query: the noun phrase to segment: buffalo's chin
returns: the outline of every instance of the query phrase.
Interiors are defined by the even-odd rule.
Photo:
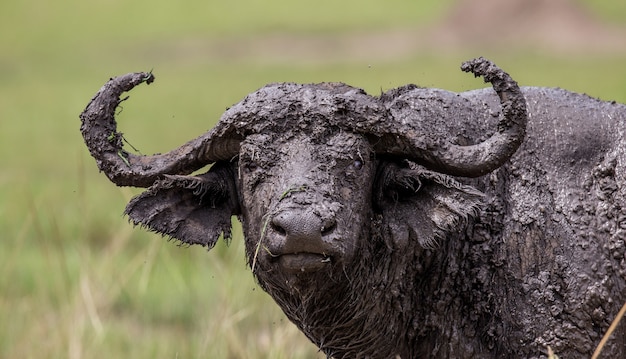
[[[315,253],[297,253],[295,254],[285,254],[278,257],[276,263],[287,272],[294,274],[303,273],[310,273],[331,268],[332,261],[331,257]]]

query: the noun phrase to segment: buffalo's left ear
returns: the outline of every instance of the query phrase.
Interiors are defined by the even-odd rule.
[[[228,240],[231,236],[231,216],[238,214],[239,209],[232,168],[227,164],[215,163],[208,172],[195,176],[166,175],[163,179],[157,181],[146,191],[131,200],[127,206],[125,212],[134,224],[143,226],[163,235],[177,239],[186,244],[197,244],[210,248],[214,247],[221,234]]]
[[[377,175],[377,191],[375,199],[378,211],[383,214],[383,225],[386,226],[393,238],[393,243],[388,244],[401,249],[411,240],[416,240],[421,246],[426,248],[435,246],[452,232],[458,232],[463,231],[469,217],[476,216],[484,197],[483,193],[472,187],[462,184],[450,176],[430,171],[414,163],[407,161],[397,163],[389,162],[382,164]]]

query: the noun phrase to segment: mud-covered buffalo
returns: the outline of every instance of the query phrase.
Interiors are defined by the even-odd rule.
[[[132,199],[125,210],[132,222],[185,243],[213,247],[220,236],[231,237],[231,217],[236,215],[243,225],[247,261],[260,286],[271,295],[290,320],[330,358],[546,358],[548,346],[562,358],[589,357],[626,299],[626,139],[626,106],[554,88],[520,87],[510,76],[488,60],[480,58],[463,63],[462,70],[484,77],[493,87],[460,93],[407,85],[374,97],[343,83],[298,84],[282,83],[267,85],[228,109],[213,129],[168,153],[147,156],[126,152],[114,118],[122,93],[154,78],[151,73],[133,73],[109,80],[81,114],[83,137],[100,170],[119,186],[144,187],[148,190]],[[604,358],[626,357],[626,325],[620,325],[604,348]]]

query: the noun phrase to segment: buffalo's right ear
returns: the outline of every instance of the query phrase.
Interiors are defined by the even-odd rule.
[[[199,244],[209,249],[213,247],[221,235],[227,240],[231,238],[231,216],[239,214],[239,207],[232,167],[227,163],[215,163],[208,172],[195,176],[166,175],[163,179],[157,181],[146,191],[131,200],[127,206],[125,212],[134,224],[146,227],[153,231],[169,237],[177,239],[186,244]]]

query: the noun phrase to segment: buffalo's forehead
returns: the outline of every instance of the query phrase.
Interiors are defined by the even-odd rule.
[[[258,185],[263,183],[270,184],[265,190],[270,192],[283,193],[290,188],[312,187],[322,192],[334,193],[333,188],[342,188],[360,178],[357,182],[366,181],[375,167],[371,160],[372,156],[372,146],[364,136],[338,129],[327,133],[323,136],[315,137],[303,132],[277,134],[259,134],[250,136],[242,143],[240,157],[244,168],[252,168],[252,171],[244,171],[245,182],[250,189],[259,189]]]
[[[330,124],[345,128],[353,127],[365,113],[372,113],[364,109],[380,109],[379,99],[366,94],[363,90],[341,83],[298,84],[290,83],[278,83],[266,86],[247,96],[240,102],[228,109],[221,118],[222,123],[234,126],[241,135],[286,131],[295,127],[301,128],[315,125]]]
[[[333,126],[311,126],[305,128],[301,127],[287,129],[282,132],[267,132],[248,136],[242,144],[241,149],[242,154],[246,154],[255,160],[259,160],[263,157],[271,157],[276,162],[293,162],[296,157],[303,157],[299,160],[307,161],[341,159],[360,159],[369,158],[372,150],[367,138],[361,134],[346,131]]]

